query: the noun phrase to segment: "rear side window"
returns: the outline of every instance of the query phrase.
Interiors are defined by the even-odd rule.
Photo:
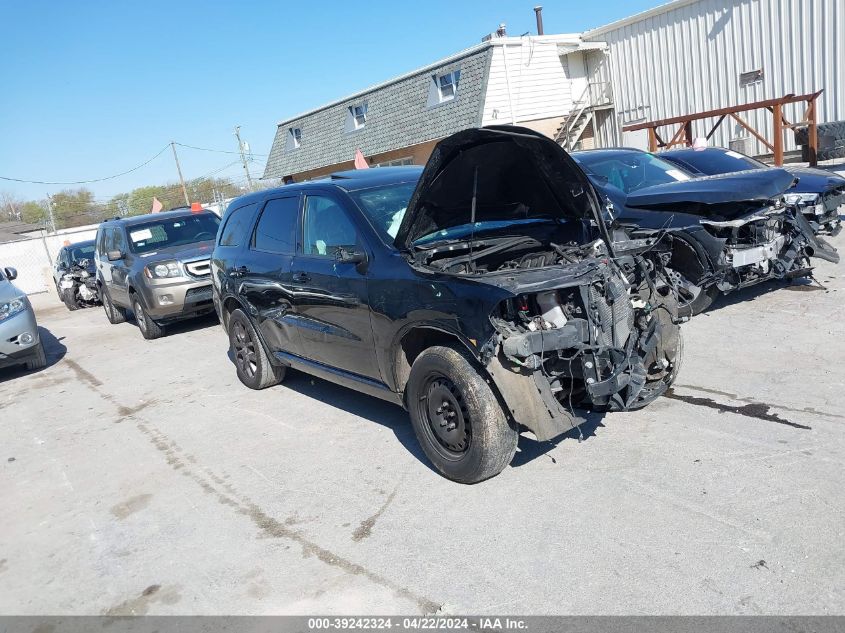
[[[247,242],[253,215],[259,204],[260,203],[254,203],[235,209],[230,213],[222,232],[219,242],[219,246],[230,247],[234,247],[239,246]]]
[[[253,244],[254,248],[261,251],[284,254],[293,254],[295,250],[295,229],[297,221],[299,202],[299,197],[293,197],[274,199],[267,202],[256,226]]]

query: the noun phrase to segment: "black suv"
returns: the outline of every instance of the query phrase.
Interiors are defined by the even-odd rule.
[[[166,324],[212,312],[209,260],[219,226],[219,217],[208,211],[172,211],[110,220],[100,224],[95,241],[95,255],[100,296],[108,320],[114,324],[125,321],[128,309],[133,312],[142,335],[147,339],[154,339],[164,335]]]
[[[527,129],[504,126],[463,131],[438,143],[425,169],[398,167],[338,173],[326,180],[294,184],[233,200],[224,216],[211,264],[215,307],[229,338],[238,378],[256,390],[279,382],[289,366],[406,407],[424,452],[443,475],[460,482],[473,483],[498,474],[513,458],[521,426],[543,441],[574,429],[584,408],[607,411],[641,408],[664,392],[677,375],[681,353],[675,294],[661,270],[668,254],[656,240],[612,241],[595,191],[582,170],[550,139]]]

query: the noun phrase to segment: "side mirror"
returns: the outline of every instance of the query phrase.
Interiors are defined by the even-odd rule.
[[[367,254],[362,250],[347,249],[343,248],[338,248],[335,256],[337,263],[351,264],[355,264],[359,272],[363,272],[368,261]]]
[[[109,262],[117,261],[123,259],[124,255],[121,251],[117,250],[112,251],[107,251],[107,258]]]
[[[8,267],[4,269],[5,277],[6,275],[7,279],[11,281],[16,279],[18,275],[17,270],[12,267]]]

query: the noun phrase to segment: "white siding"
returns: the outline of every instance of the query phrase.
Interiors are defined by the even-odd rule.
[[[584,40],[608,42],[617,111],[625,124],[639,120],[654,120],[760,100],[824,90],[819,100],[818,122],[845,120],[845,0],[698,0],[616,27],[610,25],[584,34]],[[727,146],[731,139],[749,136],[734,122],[726,119],[710,143]],[[771,141],[771,114],[764,110],[739,115]],[[740,88],[739,73],[763,69],[763,82]],[[784,115],[793,123],[803,119],[804,103],[785,106]],[[703,136],[715,120],[694,123],[694,136]],[[785,136],[787,150],[795,148],[793,135],[788,131]],[[755,141],[750,146],[758,153],[768,152],[763,145]],[[663,128],[661,136],[666,140],[673,135]]]
[[[572,98],[569,79],[564,59],[559,56],[557,42],[544,42],[528,36],[515,42],[511,41],[494,46],[489,73],[482,120],[482,125],[500,124],[564,116],[570,110]],[[510,100],[508,93],[508,84],[510,84]]]

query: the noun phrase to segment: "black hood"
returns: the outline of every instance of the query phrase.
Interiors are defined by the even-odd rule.
[[[477,172],[476,222],[518,220],[544,218],[565,220],[588,219],[599,221],[598,200],[584,172],[559,145],[549,138],[535,131],[515,126],[493,126],[464,130],[440,141],[432,152],[410,201],[395,239],[395,246],[405,250],[417,239],[440,230],[470,224],[474,179]]]
[[[736,217],[745,213],[752,207],[765,205],[773,198],[783,195],[795,180],[795,176],[783,169],[759,169],[707,176],[653,186],[631,192],[626,199],[626,205],[630,208],[673,211],[704,216]]]
[[[817,193],[822,194],[830,190],[841,189],[845,190],[845,178],[835,173],[819,169],[804,167],[788,167],[784,168],[800,180],[791,191],[790,189],[790,193]]]

